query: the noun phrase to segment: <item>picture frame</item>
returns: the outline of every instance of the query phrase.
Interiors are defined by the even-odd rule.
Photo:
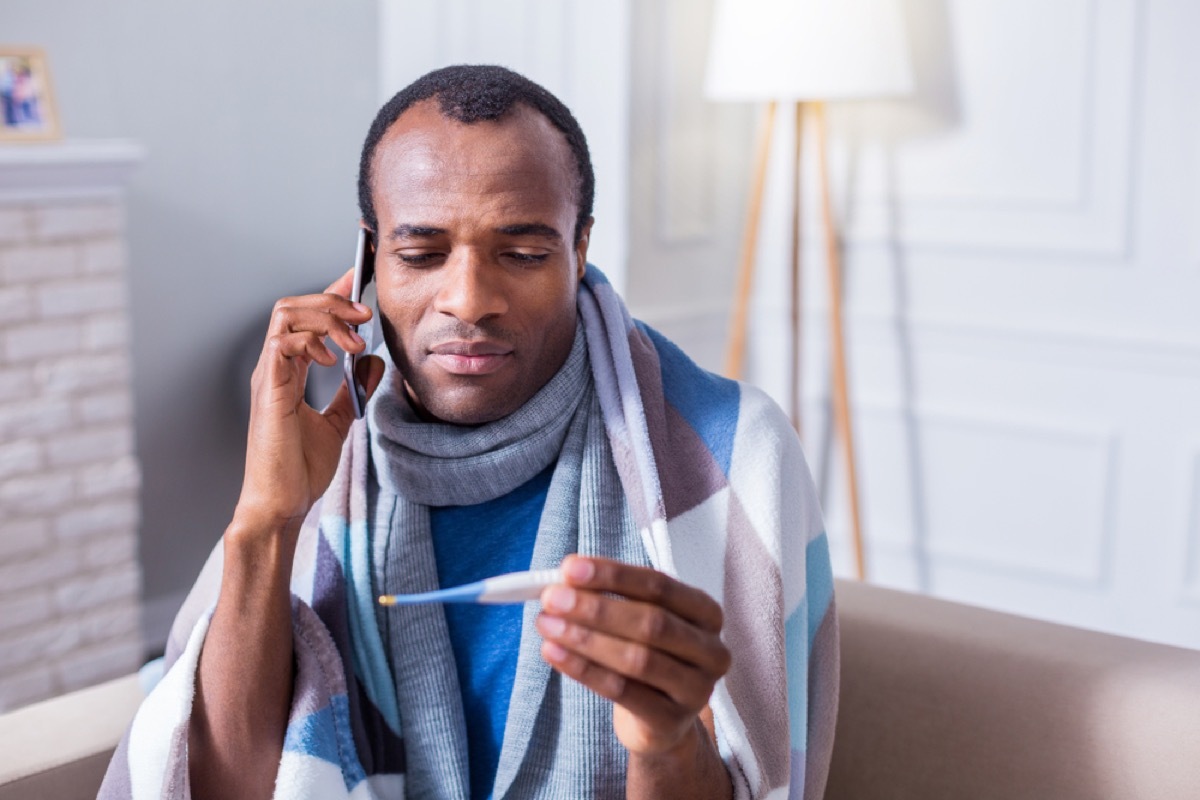
[[[47,60],[43,50],[33,47],[17,47],[0,44],[0,143],[54,141],[61,138],[58,113]]]

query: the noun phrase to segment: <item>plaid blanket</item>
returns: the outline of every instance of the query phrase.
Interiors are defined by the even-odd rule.
[[[602,273],[590,265],[579,292],[579,306],[599,407],[620,486],[651,565],[711,594],[725,609],[724,638],[735,659],[711,697],[719,748],[739,798],[822,798],[837,715],[838,639],[828,547],[814,489],[798,440],[780,409],[758,389],[705,373],[659,333],[634,320]],[[275,793],[276,798],[403,798],[406,780],[404,726],[378,621],[367,532],[370,440],[364,420],[354,424],[333,482],[303,526],[292,579],[296,671],[293,698]],[[188,798],[187,733],[200,651],[219,586],[222,553],[219,544],[173,627],[164,678],[143,703],[111,762],[100,798]]]

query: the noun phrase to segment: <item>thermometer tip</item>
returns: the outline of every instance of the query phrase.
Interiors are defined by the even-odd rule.
[[[380,595],[378,598],[378,604],[385,606],[390,606],[395,605],[395,597],[391,595]]]

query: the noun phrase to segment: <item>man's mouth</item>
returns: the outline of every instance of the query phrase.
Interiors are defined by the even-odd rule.
[[[483,340],[481,341],[453,341],[440,343],[430,348],[429,357],[431,361],[450,374],[472,376],[490,374],[500,369],[513,354],[511,346],[498,342]]]

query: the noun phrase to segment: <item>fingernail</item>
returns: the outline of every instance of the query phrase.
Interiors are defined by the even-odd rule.
[[[538,628],[544,635],[552,637],[560,637],[566,629],[566,622],[560,618],[556,617],[544,615],[538,618]]]
[[[359,334],[353,329],[349,329],[349,334],[352,340],[359,344],[363,344],[363,340]]]
[[[557,610],[564,611],[570,611],[574,606],[576,602],[576,594],[574,590],[568,587],[562,586],[552,586],[545,593],[544,598],[544,602],[547,607]]]
[[[544,641],[542,647],[542,652],[549,661],[560,662],[566,659],[567,655],[566,649],[552,641]]]
[[[590,580],[595,575],[595,566],[591,561],[579,558],[571,558],[564,567],[565,574],[571,578],[581,582]]]

